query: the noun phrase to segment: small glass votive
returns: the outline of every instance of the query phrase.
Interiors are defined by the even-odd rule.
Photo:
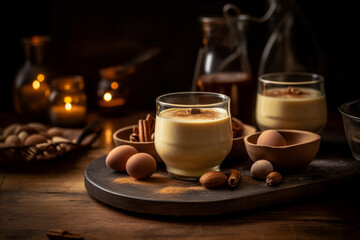
[[[132,74],[131,69],[126,68],[121,66],[115,66],[117,67],[112,67],[101,69],[100,72],[101,79],[98,84],[97,95],[97,101],[100,113],[104,115],[109,115],[120,114],[124,113],[126,109],[127,99],[129,95],[130,89],[128,83],[128,77]]]
[[[86,95],[84,91],[84,80],[82,76],[75,75],[77,76],[68,76],[60,77],[53,79],[52,84],[52,89],[49,98],[49,115],[51,123],[56,126],[65,127],[81,127],[85,124],[86,120],[87,106],[87,99]]]
[[[266,74],[259,76],[256,104],[256,112],[255,116],[257,125],[261,130],[272,129],[292,129],[310,131],[320,133],[326,125],[327,121],[327,109],[325,92],[324,87],[324,78],[320,75],[311,73],[295,72],[280,72]]]
[[[165,164],[168,174],[172,177],[183,180],[198,180],[205,173],[213,170],[217,171],[220,170],[220,165],[229,153],[231,149],[233,141],[231,117],[230,112],[230,98],[223,94],[204,92],[182,92],[166,94],[161,96],[156,99],[156,116],[154,144],[157,152]]]
[[[349,145],[351,150],[354,157],[357,161],[360,161],[360,100],[355,100],[357,101],[353,101],[342,104],[339,108],[339,110],[342,115],[343,122],[345,134]]]

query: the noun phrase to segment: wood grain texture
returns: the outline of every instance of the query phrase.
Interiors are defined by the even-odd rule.
[[[104,128],[103,134],[95,146],[88,151],[75,154],[63,159],[46,163],[11,166],[0,166],[0,240],[21,239],[38,240],[47,239],[46,234],[49,229],[61,229],[81,233],[86,240],[129,239],[141,240],[150,239],[185,239],[189,240],[208,239],[224,240],[235,239],[331,239],[357,239],[360,234],[360,197],[356,193],[360,188],[360,183],[358,179],[339,186],[330,187],[323,191],[303,199],[254,210],[214,216],[179,217],[138,214],[111,207],[96,200],[87,193],[84,184],[84,173],[87,166],[96,159],[107,153],[114,146],[110,135],[113,131],[123,126],[134,124],[139,118],[143,118],[147,114],[141,113],[135,113],[124,117],[114,118],[102,118],[91,114],[90,119],[98,119],[102,121]],[[347,145],[338,141],[343,137],[331,132],[330,139],[334,140],[324,144],[322,151],[331,148],[334,152],[329,159],[336,159],[345,155],[349,157],[349,150]],[[331,122],[332,129],[342,129],[341,125]]]
[[[360,211],[348,212],[344,217],[342,203],[347,204],[346,208],[358,209],[353,201],[343,201],[337,198],[329,199],[317,196],[315,198],[283,206],[278,206],[245,213],[208,217],[176,218],[163,218],[152,216],[136,215],[120,211],[102,204],[91,198],[86,194],[34,193],[6,193],[1,195],[1,214],[0,239],[43,239],[48,229],[58,228],[81,233],[87,239],[112,239],[116,238],[129,239],[161,239],[165,238],[178,239],[196,239],[200,238],[217,239],[241,239],[245,238],[256,239],[341,239],[346,236],[350,239],[349,233],[360,234],[357,215]],[[352,221],[344,222],[345,218]]]

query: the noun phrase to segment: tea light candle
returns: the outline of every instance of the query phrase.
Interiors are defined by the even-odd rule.
[[[86,106],[80,105],[74,105],[70,103],[67,103],[63,105],[59,105],[51,106],[50,111],[50,117],[52,122],[57,125],[66,126],[74,126],[79,125],[85,122],[86,112]]]
[[[86,104],[87,97],[84,91],[84,79],[80,76],[67,76],[54,79],[52,83],[53,88],[49,98],[50,100],[49,116],[52,124],[59,126],[68,127],[76,127],[81,125],[85,123],[87,109]]]
[[[125,105],[126,101],[124,98],[112,98],[114,97],[110,94],[112,93],[105,93],[102,99],[100,99],[98,104],[99,104],[100,107],[117,107]]]

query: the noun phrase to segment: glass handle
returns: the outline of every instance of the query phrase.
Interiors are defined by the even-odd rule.
[[[242,13],[238,7],[237,7],[233,4],[229,3],[224,5],[223,9],[223,13],[225,17],[229,19],[233,18],[233,16],[231,16],[231,12],[235,12],[236,16],[237,14],[238,21],[248,20],[253,22],[260,23],[261,23],[268,21],[275,11],[278,5],[278,0],[273,0],[269,8],[265,14],[261,17],[253,17],[249,15],[245,14],[242,14]]]

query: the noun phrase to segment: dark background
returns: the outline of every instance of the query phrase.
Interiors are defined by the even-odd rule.
[[[201,45],[201,33],[198,18],[203,15],[221,15],[224,3],[233,2],[245,12],[255,16],[262,16],[266,9],[267,1],[258,0],[226,1],[205,0],[159,1],[112,1],[108,0],[98,1],[76,1],[72,0],[54,1],[12,1],[2,8],[2,48],[1,53],[3,62],[0,95],[1,100],[0,111],[14,111],[11,93],[14,76],[24,62],[24,54],[21,38],[36,35],[48,35],[52,38],[50,54],[56,75],[78,74],[84,76],[90,110],[95,108],[96,85],[100,79],[99,70],[101,68],[125,63],[148,48],[157,47],[161,48],[161,54],[139,68],[133,80],[136,87],[132,89],[132,97],[137,100],[132,107],[136,109],[155,109],[155,96],[169,92],[190,90],[197,53]],[[358,30],[358,13],[355,6],[355,1],[346,0],[340,1],[298,1],[297,2],[311,26],[319,45],[325,61],[325,70],[323,74],[326,80],[326,89],[329,111],[336,111],[341,103],[360,98],[358,84],[360,80],[357,75],[358,65],[358,41],[355,37]],[[260,56],[267,38],[266,24],[250,24],[249,41],[249,56],[255,77]]]

